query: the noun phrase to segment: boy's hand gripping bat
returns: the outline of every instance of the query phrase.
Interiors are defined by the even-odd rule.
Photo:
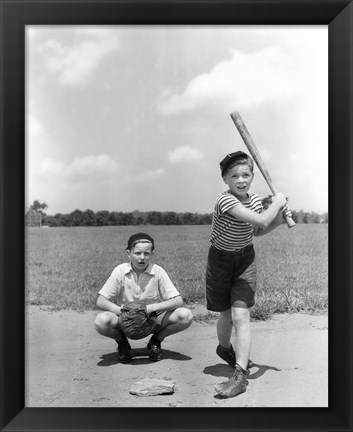
[[[231,117],[242,138],[252,157],[257,165],[269,187],[273,195],[275,195],[276,191],[273,185],[271,178],[255,145],[238,111],[231,112]],[[290,228],[296,225],[292,218],[289,217],[284,214],[284,217],[286,221],[289,228]]]

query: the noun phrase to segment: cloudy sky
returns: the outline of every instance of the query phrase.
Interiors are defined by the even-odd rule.
[[[68,213],[75,210],[144,211],[185,211],[211,214],[216,196],[226,188],[220,176],[219,163],[228,152],[246,149],[230,117],[230,111],[238,110],[259,149],[276,188],[287,195],[292,209],[322,213],[328,211],[328,30],[325,26],[31,26],[26,27],[26,206],[37,200],[48,203],[47,214]],[[270,192],[257,168],[251,191],[265,197]]]

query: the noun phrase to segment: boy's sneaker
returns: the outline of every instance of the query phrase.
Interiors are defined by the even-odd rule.
[[[163,357],[163,355],[161,347],[161,341],[160,341],[153,335],[150,340],[147,346],[148,352],[149,350],[149,356],[150,360],[155,361],[155,362],[161,360]]]
[[[220,343],[217,347],[216,352],[218,356],[230,365],[230,366],[235,367],[236,363],[236,357],[234,349],[231,343],[230,348],[224,348]],[[253,365],[252,361],[249,359],[247,367],[249,369],[254,366]]]
[[[247,372],[245,371],[237,364],[235,367],[235,372],[233,376],[227,381],[220,384],[215,385],[215,390],[221,397],[226,398],[231,398],[236,396],[246,391],[246,387],[248,383],[247,378]]]
[[[131,347],[126,337],[124,335],[124,339],[121,341],[115,341],[119,344],[117,349],[118,353],[118,358],[120,363],[128,363],[132,360],[131,355]]]

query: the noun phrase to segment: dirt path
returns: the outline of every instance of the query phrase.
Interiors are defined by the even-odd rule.
[[[148,358],[146,347],[149,338],[132,342],[132,353],[135,357],[130,364],[118,364],[115,342],[96,333],[93,324],[97,312],[78,313],[70,311],[52,312],[39,307],[31,307],[27,309],[26,324],[27,333],[26,358],[26,406],[31,407],[328,407],[328,315],[285,314],[275,316],[270,322],[252,322],[253,342],[251,357],[254,364],[249,377],[249,384],[245,393],[233,399],[220,399],[214,392],[214,385],[227,379],[232,373],[232,369],[218,358],[215,352],[217,342],[215,324],[195,323],[185,332],[169,337],[163,344],[165,359],[157,363],[151,363]],[[175,393],[171,395],[143,397],[131,395],[129,391],[132,384],[146,377],[170,379],[176,383]]]

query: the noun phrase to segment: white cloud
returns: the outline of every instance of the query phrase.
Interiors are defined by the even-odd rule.
[[[158,178],[166,174],[165,170],[161,168],[155,170],[147,172],[146,175],[147,177],[151,179]]]
[[[322,61],[315,64],[315,57],[322,59],[327,46],[321,32],[299,31],[293,32],[282,32],[276,45],[271,46],[256,52],[247,53],[236,50],[231,50],[231,58],[215,65],[210,72],[193,77],[181,94],[165,88],[159,110],[163,114],[171,114],[209,106],[213,106],[226,112],[235,109],[249,108],[262,103],[285,99],[303,93],[307,90],[311,91],[312,87],[319,87],[321,83],[322,70],[317,68],[322,66]]]
[[[37,169],[32,168],[30,180],[27,184],[26,199],[27,206],[35,199],[46,201],[50,208],[50,213],[71,211],[75,208],[89,208],[93,203],[102,202],[116,190],[116,179],[119,175],[119,166],[112,158],[105,154],[91,155],[80,157],[76,157],[67,165],[57,158],[45,158],[36,164]]]
[[[134,183],[145,183],[151,181],[157,180],[158,179],[166,174],[166,171],[162,168],[158,168],[156,169],[135,174],[127,179],[126,179],[129,184]]]
[[[71,45],[62,43],[57,39],[50,39],[43,44],[40,48],[40,52],[45,56],[45,63],[48,71],[57,75],[60,83],[64,85],[85,85],[90,79],[95,71],[100,65],[102,59],[119,48],[119,43],[115,33],[108,29],[95,29],[84,28],[75,30]]]
[[[64,171],[64,166],[61,162],[53,160],[54,159],[46,159],[41,162],[40,167],[40,173],[42,174],[59,175],[63,173]]]
[[[200,152],[199,151],[188,146],[182,146],[168,152],[168,156],[170,163],[189,162],[198,161],[204,158],[204,155]]]
[[[273,47],[254,54],[248,54],[233,50],[232,58],[216,65],[210,72],[197,76],[190,81],[182,95],[172,94],[164,100],[160,107],[162,113],[169,114],[181,111],[193,109],[210,104],[226,106],[228,110],[232,107],[248,107],[266,101],[289,95],[293,92],[295,78],[290,58],[278,48]]]
[[[118,164],[106,154],[99,155],[90,155],[82,157],[75,157],[69,165],[65,167],[62,162],[51,159],[46,159],[41,162],[40,169],[40,173],[46,175],[46,174],[53,175],[62,176],[63,179],[69,179],[79,181],[90,179],[95,181],[114,176],[118,173],[119,169]]]
[[[93,155],[82,157],[75,157],[74,159],[68,168],[68,174],[72,176],[88,177],[93,176],[93,177],[98,176],[104,177],[114,175],[118,172],[118,166],[116,162],[106,154],[102,154],[97,156]]]
[[[29,140],[30,141],[40,136],[44,133],[44,128],[41,122],[34,116],[28,113],[26,117],[27,136]]]

